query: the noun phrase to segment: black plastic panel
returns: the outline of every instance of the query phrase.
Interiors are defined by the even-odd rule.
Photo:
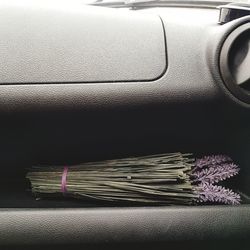
[[[220,208],[215,206],[212,210],[209,206],[202,209],[196,208],[132,208],[128,209],[122,208],[118,209],[63,209],[37,210],[31,209],[25,210],[0,210],[0,234],[1,244],[10,245],[17,244],[32,245],[30,244],[44,245],[49,244],[54,245],[59,244],[104,243],[141,242],[139,243],[154,242],[161,242],[201,240],[234,240],[238,239],[245,240],[249,239],[250,233],[250,221],[246,219],[250,217],[250,212],[249,207],[244,207],[236,208],[228,207]]]

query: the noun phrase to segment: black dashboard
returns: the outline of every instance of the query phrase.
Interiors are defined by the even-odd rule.
[[[196,249],[198,242],[223,242],[229,241],[241,242],[243,248],[249,242],[250,230],[250,209],[247,201],[238,207],[222,206],[188,207],[112,207],[100,204],[84,204],[73,201],[34,200],[27,191],[27,184],[24,177],[27,169],[34,164],[72,164],[84,161],[175,151],[202,153],[213,152],[230,153],[242,167],[242,173],[234,185],[246,194],[250,194],[249,182],[250,118],[250,95],[248,91],[249,75],[245,66],[244,77],[244,88],[236,82],[233,58],[243,42],[247,48],[250,17],[245,16],[224,24],[218,24],[219,9],[179,7],[125,8],[120,9],[81,5],[72,2],[64,5],[51,5],[45,2],[19,4],[9,1],[0,4],[0,148],[1,152],[0,203],[0,245],[6,246],[73,245],[98,243],[101,247],[107,244],[150,244],[191,244],[192,249]],[[236,41],[232,51],[221,53],[232,32],[248,24],[243,37]],[[228,75],[223,65],[228,61],[231,70]]]

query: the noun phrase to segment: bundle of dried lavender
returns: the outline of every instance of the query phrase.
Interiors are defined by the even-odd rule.
[[[240,196],[230,190],[212,184],[236,175],[240,170],[232,161],[229,157],[222,155],[210,156],[204,157],[195,161],[190,154],[172,153],[170,154],[155,155],[97,162],[85,163],[77,166],[67,167],[35,167],[28,173],[27,178],[31,181],[32,192],[38,197],[50,196],[55,194],[79,198],[88,198],[107,201],[118,202],[128,202],[154,204],[181,205],[202,204],[207,203],[236,204],[240,204]]]

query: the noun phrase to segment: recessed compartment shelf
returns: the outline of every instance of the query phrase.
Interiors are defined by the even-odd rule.
[[[25,178],[25,173],[32,163],[12,165],[7,168],[2,167],[2,173],[0,177],[0,236],[2,233],[0,244],[11,245],[13,236],[16,244],[26,244],[27,246],[39,243],[48,244],[52,242],[57,245],[64,244],[78,244],[101,243],[114,244],[123,242],[140,243],[161,243],[167,245],[182,242],[192,243],[192,249],[196,249],[193,245],[201,247],[199,242],[221,242],[223,246],[228,245],[228,250],[232,246],[229,240],[234,242],[239,241],[242,247],[248,241],[250,230],[250,203],[247,197],[250,196],[250,153],[250,130],[242,128],[232,133],[231,129],[225,130],[222,137],[204,138],[200,144],[197,143],[197,137],[192,134],[187,135],[187,143],[181,143],[178,137],[169,146],[169,141],[154,148],[158,151],[142,149],[137,152],[141,154],[145,154],[176,151],[179,147],[181,152],[194,152],[197,156],[214,153],[222,153],[230,155],[240,167],[240,174],[227,183],[233,190],[242,192],[245,196],[243,204],[238,206],[213,205],[207,206],[189,206],[133,207],[129,205],[117,207],[111,204],[107,204],[63,199],[51,200],[46,199],[36,201],[28,190],[28,184]],[[119,156],[126,156],[132,153],[128,150]],[[98,159],[102,157],[100,151],[95,151]],[[136,146],[130,148],[134,153]],[[54,156],[53,163],[57,160]],[[52,156],[47,163],[51,162]],[[62,159],[57,159],[61,163]],[[72,162],[76,163],[72,157]]]
[[[3,172],[2,172],[0,184],[1,185],[0,192],[0,208],[69,208],[100,207],[117,207],[117,204],[109,203],[87,201],[79,201],[74,199],[60,198],[41,199],[37,200],[34,198],[29,190],[29,182],[25,177],[27,170],[31,165],[28,165],[24,167],[16,166],[10,167]],[[243,134],[236,134],[229,137],[220,145],[216,145],[216,151],[213,151],[213,145],[203,145],[198,151],[198,146],[190,144],[182,147],[183,151],[188,146],[193,149],[190,151],[186,150],[182,152],[195,152],[196,156],[216,153],[222,153],[230,155],[234,161],[240,166],[240,174],[237,176],[228,180],[225,185],[240,193],[242,197],[242,204],[246,204],[250,203],[250,184],[249,186],[250,178],[250,151],[249,134],[245,134],[242,129]],[[123,204],[118,207],[131,207],[131,204]]]

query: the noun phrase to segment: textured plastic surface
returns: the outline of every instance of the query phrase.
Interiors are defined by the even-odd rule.
[[[14,184],[14,179],[22,181],[24,168],[33,164],[46,163],[62,164],[79,162],[84,160],[181,150],[191,152],[227,152],[232,145],[232,152],[240,150],[242,162],[245,167],[242,173],[242,186],[249,192],[249,171],[245,171],[249,165],[249,123],[249,106],[236,99],[224,85],[219,72],[219,59],[220,49],[226,36],[236,27],[250,20],[246,17],[221,26],[217,24],[218,10],[209,9],[175,8],[158,8],[138,11],[161,17],[165,26],[168,55],[168,70],[162,77],[153,82],[130,82],[95,84],[56,84],[0,85],[0,143],[2,180],[0,189],[1,197],[9,201],[3,202],[14,207],[38,206],[26,190],[24,185]],[[198,247],[202,246],[200,240],[219,240],[238,239],[246,241],[249,237],[249,206],[237,207],[199,207],[177,208],[140,208],[122,209],[118,208],[92,209],[1,209],[0,214],[0,244],[23,244],[54,243],[67,244],[95,242],[164,241],[199,240]],[[46,207],[52,207],[56,202],[47,204],[40,202]],[[14,189],[11,194],[9,186]]]
[[[8,245],[19,244],[35,244],[39,245],[44,244],[49,244],[53,245],[58,244],[105,243],[138,242],[144,243],[149,242],[188,241],[189,240],[234,240],[238,239],[247,240],[250,236],[250,220],[245,219],[250,217],[250,210],[248,206],[235,208],[233,207],[217,207],[189,208],[145,208],[81,209],[48,209],[44,210],[40,209],[14,210],[0,210],[0,243]]]
[[[167,72],[159,79],[153,82],[142,82],[91,84],[52,84],[0,85],[0,113],[1,121],[0,128],[2,160],[2,164],[17,165],[25,165],[27,161],[38,163],[45,161],[76,162],[95,157],[108,157],[112,154],[121,154],[131,155],[146,150],[150,153],[165,150],[180,150],[191,141],[200,145],[218,140],[236,130],[249,125],[249,106],[236,99],[225,86],[221,78],[219,70],[219,59],[220,49],[226,36],[236,27],[250,19],[246,17],[221,26],[217,24],[218,10],[171,8],[141,10],[141,14],[161,15],[166,32],[169,66]]]
[[[55,1],[50,2],[46,1],[15,1],[0,1],[0,83],[13,83],[90,82],[135,81],[147,81],[159,78],[166,69],[166,56],[164,32],[162,22],[158,16],[144,15],[134,12],[97,7],[92,7],[80,4],[76,1],[60,2],[54,7]]]

